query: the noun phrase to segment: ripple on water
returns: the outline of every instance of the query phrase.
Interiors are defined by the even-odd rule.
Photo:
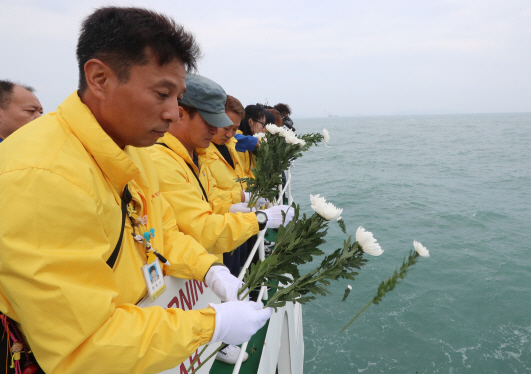
[[[340,281],[331,286],[333,296],[321,297],[303,308],[305,339],[305,373],[531,373],[531,257],[529,253],[531,238],[530,192],[531,172],[528,163],[531,140],[531,114],[526,114],[497,115],[370,117],[299,120],[296,126],[306,132],[314,132],[326,127],[331,133],[330,147],[316,147],[295,163],[293,193],[304,212],[310,212],[308,194],[320,194],[344,209],[343,217],[351,234],[360,225],[373,232],[385,251],[380,258],[371,258],[354,282]],[[337,333],[374,295],[379,282],[389,276],[411,248],[413,239],[420,241],[430,250],[431,257],[418,262],[401,284],[387,296],[380,305],[372,306],[342,334]],[[345,238],[339,229],[332,224],[327,239],[329,252]],[[345,303],[340,302],[346,284],[353,284],[352,293]]]

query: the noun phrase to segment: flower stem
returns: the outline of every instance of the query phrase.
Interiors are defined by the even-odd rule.
[[[187,371],[190,372],[190,370],[197,371],[216,354],[221,350],[227,346],[227,344],[223,343],[209,356],[200,364],[197,368],[193,369],[193,366],[197,361],[208,346],[207,344],[193,361]]]
[[[190,366],[187,371],[189,372],[192,368],[193,370],[193,365],[198,361],[200,357],[204,352],[207,349],[208,345],[205,345],[204,347],[194,359],[191,363]]]
[[[349,322],[344,328],[340,330],[340,334],[343,331],[355,320],[372,304],[379,304],[384,296],[389,292],[393,290],[400,280],[405,278],[410,267],[416,263],[416,259],[419,255],[413,250],[411,250],[408,257],[404,259],[399,271],[395,270],[392,276],[381,282],[378,288],[377,293],[371,301]]]
[[[373,305],[373,300],[372,300],[359,312],[358,313],[349,323],[340,330],[340,334],[342,332],[351,324],[368,308],[372,303]]]
[[[240,300],[245,300],[245,298],[249,295],[252,290],[253,289],[249,290],[245,293],[246,294],[238,299]]]

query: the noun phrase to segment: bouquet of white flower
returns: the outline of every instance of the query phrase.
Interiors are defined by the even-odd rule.
[[[260,145],[254,152],[256,168],[251,169],[255,178],[241,178],[237,181],[245,181],[247,185],[247,190],[250,194],[250,199],[247,206],[255,206],[259,198],[263,197],[273,202],[278,193],[278,186],[282,184],[282,172],[288,169],[290,162],[298,158],[313,145],[315,145],[323,141],[324,135],[317,133],[298,136],[291,130],[286,130],[275,125],[270,124],[266,126],[267,132],[263,135],[256,136],[261,138]]]

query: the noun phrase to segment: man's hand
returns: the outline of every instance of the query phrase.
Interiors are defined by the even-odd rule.
[[[263,210],[263,212],[267,214],[268,219],[266,228],[278,228],[283,222],[283,217],[282,212],[285,212],[286,216],[284,224],[285,225],[290,222],[293,218],[294,214],[294,208],[290,206],[284,205],[279,205]]]
[[[245,202],[240,203],[234,204],[229,208],[229,212],[232,213],[236,213],[240,212],[243,213],[247,213],[251,212],[251,210]]]
[[[227,267],[222,266],[212,265],[205,276],[205,284],[223,301],[238,301],[237,292],[243,286],[243,282],[231,274]],[[249,300],[249,296],[246,296],[245,300]]]
[[[240,301],[234,301],[221,304],[208,304],[216,311],[215,322],[215,330],[211,342],[221,342],[237,345],[249,341],[252,336],[265,324],[272,314],[272,308],[263,308],[262,302]]]
[[[242,192],[244,198],[242,198],[242,202],[249,202],[250,200],[250,193],[243,191]],[[260,197],[257,201],[257,205],[260,206],[262,206],[269,202],[266,198],[264,198]]]

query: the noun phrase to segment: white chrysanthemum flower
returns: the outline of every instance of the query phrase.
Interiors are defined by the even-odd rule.
[[[337,208],[331,203],[327,203],[325,199],[319,195],[310,195],[311,206],[313,210],[319,214],[322,218],[328,221],[335,220],[340,220],[343,209]]]
[[[328,130],[324,129],[323,130],[323,140],[325,145],[327,144],[330,139],[330,136]]]
[[[285,138],[288,137],[292,136],[296,137],[296,135],[291,129],[285,130],[287,129],[282,129],[281,133],[280,131],[280,136],[285,137]]]
[[[298,145],[302,145],[302,146],[306,144],[304,140],[301,139],[296,136],[289,134],[285,137],[286,142],[290,144]]]
[[[371,232],[366,231],[361,225],[356,232],[356,240],[362,248],[363,252],[373,256],[377,256],[382,255],[383,251]]]
[[[272,134],[278,134],[283,130],[282,128],[277,126],[273,124],[267,124],[266,127],[267,131],[271,133]]]
[[[421,243],[414,240],[413,243],[414,248],[415,250],[420,256],[425,257],[430,257],[429,251],[428,251],[426,247],[424,247]]]
[[[285,137],[286,142],[290,144],[295,144],[295,143],[297,139],[297,137],[293,136],[292,136],[289,134],[288,133]]]
[[[261,132],[259,133],[257,133],[252,136],[258,138],[261,139],[259,138],[264,138],[266,134]]]
[[[352,290],[352,286],[351,285],[347,285],[347,288],[350,290]]]

